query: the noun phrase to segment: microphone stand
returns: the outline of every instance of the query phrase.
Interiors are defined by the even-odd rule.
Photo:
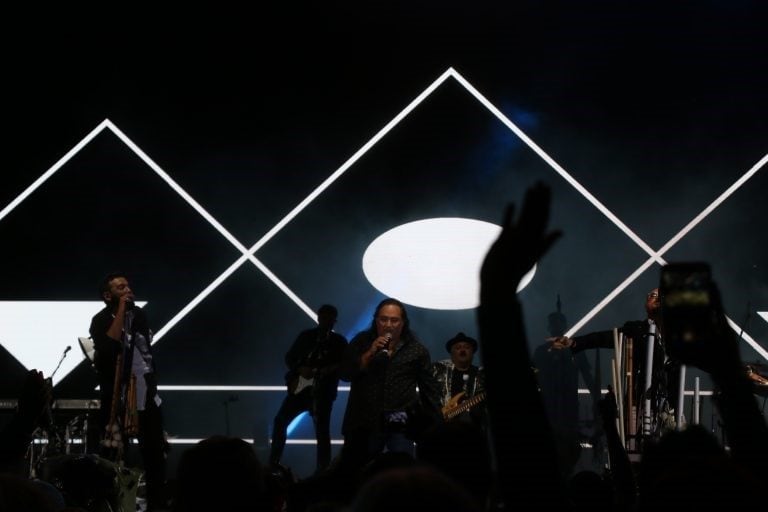
[[[52,405],[52,398],[47,404],[42,416],[41,431],[45,433],[48,441],[41,451],[38,460],[42,460],[49,455],[49,451],[54,454],[62,452],[62,440],[60,435],[56,428],[53,420]],[[72,346],[67,346],[62,355],[56,367],[49,377],[45,379],[45,386],[50,389],[52,395],[53,386],[52,379],[60,367],[67,354]]]
[[[49,378],[51,378],[51,380],[60,367],[63,361],[66,357],[67,353],[71,350],[71,346],[67,346],[62,355],[55,369],[51,374]]]
[[[225,432],[226,436],[230,436],[230,417],[229,404],[238,400],[238,395],[231,395],[222,402],[224,407],[225,417]]]

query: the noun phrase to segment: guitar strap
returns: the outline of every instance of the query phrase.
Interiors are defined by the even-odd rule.
[[[472,365],[469,370],[469,381],[467,385],[467,398],[474,396],[476,393],[477,379],[478,371],[478,367]]]
[[[455,395],[461,391],[465,391],[465,398],[469,398],[475,395],[478,371],[478,367],[472,365],[467,372],[462,372],[456,369],[455,366],[451,365],[448,370],[448,374],[446,378],[446,385],[448,393],[448,398]],[[468,377],[465,383],[462,383],[456,390],[454,385],[458,385],[461,381],[464,374]]]

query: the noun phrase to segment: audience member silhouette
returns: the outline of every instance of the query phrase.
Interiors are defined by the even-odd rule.
[[[0,474],[0,510],[4,512],[58,512],[64,510],[64,501],[62,497],[43,488],[38,482],[19,475],[9,474]]]
[[[10,420],[4,427],[0,433],[0,472],[6,473],[25,474],[25,455],[35,431],[40,427],[46,426],[49,421],[49,415],[52,398],[51,389],[46,382],[42,372],[33,369],[28,371],[19,396],[17,409]]]
[[[639,510],[655,510],[663,506],[678,509],[712,509],[756,507],[762,505],[761,484],[768,476],[765,462],[768,455],[768,428],[752,392],[752,386],[743,369],[738,350],[738,339],[728,324],[716,284],[712,283],[708,292],[711,303],[711,313],[701,315],[700,323],[708,328],[708,336],[695,340],[686,348],[671,344],[668,348],[670,355],[685,364],[696,366],[709,373],[717,389],[716,405],[722,418],[729,451],[725,450],[713,435],[695,424],[680,432],[670,432],[658,441],[645,447],[639,474]],[[663,316],[668,314],[664,309]]]
[[[479,509],[483,509],[487,506],[491,496],[492,468],[491,459],[486,432],[483,427],[471,422],[446,422],[438,427],[427,437],[417,444],[416,457],[419,462],[429,464],[457,482],[464,488],[473,499]]]
[[[621,440],[617,424],[618,414],[617,400],[613,391],[609,386],[607,394],[599,401],[600,417],[602,421],[602,429],[605,434],[610,466],[609,470],[602,477],[603,482],[611,491],[611,505],[621,510],[627,510],[636,503],[637,495],[637,485],[632,464]],[[579,481],[569,481],[569,488],[572,497],[577,496],[583,496],[583,492],[578,489]]]
[[[697,366],[711,375],[717,389],[716,403],[724,425],[728,451],[712,434],[697,426],[665,434],[657,441],[646,443],[638,469],[632,466],[616,431],[616,401],[611,390],[599,403],[610,454],[610,471],[603,475],[586,470],[575,474],[566,483],[529,353],[521,307],[515,292],[522,276],[545,255],[561,233],[547,230],[550,192],[542,183],[527,190],[519,217],[511,205],[506,211],[501,233],[488,252],[482,266],[480,304],[477,310],[479,339],[486,375],[489,436],[471,423],[444,423],[419,441],[415,455],[396,451],[379,454],[356,472],[330,472],[311,478],[312,486],[294,485],[289,475],[266,475],[251,445],[240,439],[220,436],[211,437],[184,452],[178,466],[173,505],[174,512],[231,511],[331,511],[368,512],[414,510],[451,510],[471,512],[483,510],[705,510],[761,507],[760,484],[768,478],[768,429],[738,355],[737,337],[727,325],[716,286],[711,289],[716,315],[708,317],[712,334],[693,351],[669,354],[683,364]],[[29,372],[15,418],[4,428],[0,442],[0,459],[6,472],[18,468],[36,425],[44,419],[45,405],[51,401],[38,372]],[[0,475],[0,508],[11,511],[16,503],[24,503],[24,510],[61,510],[61,504],[22,476],[5,474]]]
[[[677,510],[745,510],[763,503],[761,481],[730,457],[726,453],[715,437],[699,425],[691,425],[683,431],[672,431],[655,443],[645,447],[639,473],[640,488],[638,510],[647,511],[664,509]]]
[[[426,466],[412,466],[386,470],[373,477],[363,485],[349,509],[350,512],[381,512],[433,510],[437,511],[476,512],[480,510],[460,485],[437,470]]]
[[[519,218],[514,218],[515,209],[511,204],[505,212],[501,233],[486,255],[480,272],[481,290],[477,316],[486,380],[487,398],[496,469],[497,498],[506,509],[523,508],[529,510],[561,510],[569,507],[564,479],[560,474],[554,440],[541,398],[528,349],[521,307],[515,292],[522,277],[547,251],[561,234],[556,231],[548,233],[550,190],[541,183],[527,190]]]
[[[610,512],[616,509],[615,504],[614,489],[610,482],[602,475],[594,471],[584,470],[576,473],[568,480],[568,492],[572,507],[575,512]]]
[[[519,279],[553,244],[560,233],[546,231],[549,209],[549,189],[539,183],[527,191],[520,216],[513,220],[514,208],[508,207],[501,234],[486,256],[481,273],[481,301],[478,313],[481,346],[486,370],[489,407],[500,497],[506,507],[522,506],[527,509],[554,509],[573,508],[573,502],[559,477],[550,428],[547,423],[530,364],[520,306],[515,295]],[[730,454],[726,453],[711,435],[698,428],[666,434],[657,444],[649,443],[642,457],[639,484],[639,509],[644,510],[663,508],[682,510],[723,506],[758,506],[756,484],[768,477],[768,427],[759,409],[739,357],[736,337],[727,323],[715,285],[710,290],[714,315],[702,315],[701,322],[710,322],[711,334],[694,349],[681,352],[667,346],[669,356],[684,364],[696,366],[710,373],[718,390],[716,404],[724,423]],[[619,490],[619,507],[630,509],[631,475],[624,474],[615,487]],[[615,458],[624,473],[628,465],[619,452]],[[517,393],[502,393],[504,387],[517,389]],[[500,362],[517,364],[511,370]],[[511,374],[516,382],[507,382]]]
[[[241,439],[222,436],[214,436],[200,442],[183,453],[178,465],[175,495],[172,508],[176,512],[208,512],[215,510],[234,512],[256,512],[271,510],[267,497],[262,466],[251,445]]]
[[[35,433],[40,428],[50,428],[52,420],[51,415],[52,391],[50,384],[44,377],[42,372],[32,369],[27,372],[18,397],[18,406],[10,420],[0,432],[0,511],[57,511],[64,510],[65,502],[64,497],[59,490],[48,482],[35,478],[29,478],[29,461],[25,458]]]

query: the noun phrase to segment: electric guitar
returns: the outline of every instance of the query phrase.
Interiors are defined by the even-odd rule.
[[[445,420],[449,420],[453,419],[464,412],[468,411],[485,400],[485,391],[481,392],[472,397],[461,402],[460,401],[464,396],[467,393],[463,391],[451,397],[444,407],[442,409],[442,413]]]
[[[298,373],[294,374],[290,374],[287,378],[287,387],[289,394],[297,394],[306,388],[312,386],[314,383],[315,377],[306,378]]]
[[[313,368],[313,375],[308,378],[303,377],[299,372],[289,372],[286,375],[286,381],[289,394],[297,394],[306,388],[314,385],[316,381],[319,381],[327,375],[335,371],[339,368],[339,364],[334,364],[321,367]]]

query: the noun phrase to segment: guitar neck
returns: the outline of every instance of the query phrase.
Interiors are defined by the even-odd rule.
[[[469,410],[473,407],[482,402],[485,398],[485,392],[482,392],[462,402],[454,408],[449,411],[445,414],[446,419],[451,419]]]

